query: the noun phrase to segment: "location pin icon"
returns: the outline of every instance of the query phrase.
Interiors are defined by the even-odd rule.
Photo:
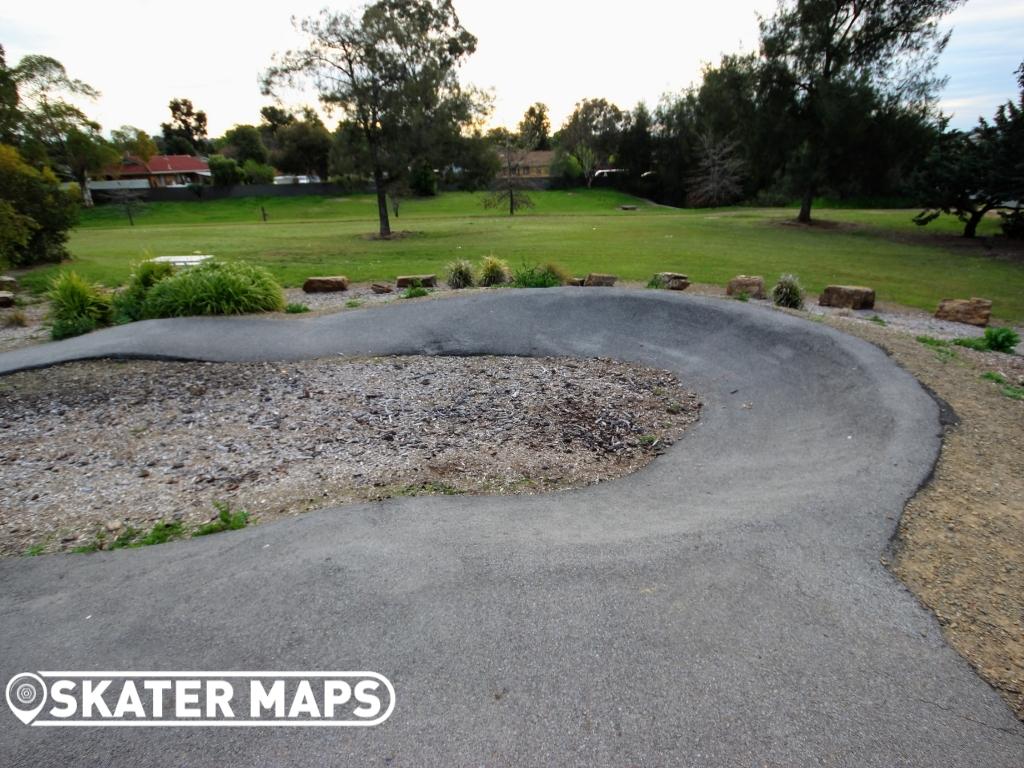
[[[6,698],[8,705],[15,716],[25,724],[29,724],[39,713],[45,705],[47,698],[47,691],[45,683],[39,676],[32,673],[22,673],[12,678],[8,683],[6,689]]]

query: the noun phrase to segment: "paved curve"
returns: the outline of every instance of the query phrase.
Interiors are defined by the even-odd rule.
[[[875,347],[822,326],[744,305],[655,292],[564,289],[484,294],[313,318],[152,321],[0,356],[0,372],[82,357],[119,355],[220,360],[295,359],[334,354],[401,353],[611,356],[675,370],[706,400],[702,420],[670,451],[639,473],[607,485],[544,496],[415,498],[331,509],[230,534],[134,551],[7,560],[0,563],[0,678],[35,669],[372,669],[389,676],[397,690],[397,708],[387,724],[370,729],[45,729],[22,727],[6,711],[0,717],[0,763],[18,765],[423,765],[880,766],[1022,766],[1024,729],[994,692],[944,643],[934,620],[879,563],[905,501],[928,475],[940,444],[938,407],[919,385]]]

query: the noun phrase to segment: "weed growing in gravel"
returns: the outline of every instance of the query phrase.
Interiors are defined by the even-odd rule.
[[[474,286],[474,277],[472,264],[463,258],[449,263],[446,267],[446,282],[449,287],[457,290]]]
[[[986,380],[993,382],[997,384],[1005,384],[1006,380],[1004,376],[1000,373],[996,372],[986,372],[980,377]]]
[[[920,335],[915,338],[920,343],[935,348],[940,348],[947,347],[951,344],[948,340],[944,340],[925,335]]]
[[[181,522],[177,521],[168,522],[159,521],[148,531],[129,526],[112,542],[109,548],[113,550],[125,548],[135,548],[160,544],[183,536],[184,532]]]
[[[352,309],[362,307],[364,302],[359,299],[350,299],[345,302],[345,307]]]
[[[735,294],[733,298],[736,300],[744,303],[749,301],[749,294],[745,291],[740,291]]]
[[[1011,385],[1007,385],[1001,388],[1002,394],[1008,398],[1020,401],[1024,399],[1024,387],[1020,387]]]
[[[506,262],[493,256],[488,256],[483,259],[480,266],[479,275],[479,285],[485,287],[490,287],[504,284],[508,282],[510,278],[510,271]]]
[[[986,372],[982,374],[981,378],[999,385],[1001,394],[1011,399],[1018,400],[1024,400],[1024,387],[1017,386],[1009,384],[1005,376],[998,372]]]
[[[306,305],[302,303],[288,303],[285,308],[285,313],[294,314],[306,313],[310,311],[310,308]]]
[[[439,481],[426,481],[421,483],[408,485],[398,489],[392,494],[396,496],[442,495],[458,495],[462,493],[458,488]]]
[[[38,556],[43,554],[46,545],[43,543],[40,543],[29,546],[25,551],[24,554],[26,556]]]
[[[680,403],[674,401],[669,403],[666,410],[669,414],[677,415],[683,412],[684,408]]]
[[[794,309],[803,309],[804,305],[804,294],[798,278],[794,275],[790,274],[783,274],[775,286],[772,291],[772,297],[773,303],[777,306]]]
[[[430,291],[422,286],[419,281],[413,281],[413,283],[407,287],[399,297],[405,299],[417,298],[429,295]]]
[[[249,513],[243,510],[232,511],[229,502],[214,501],[213,505],[218,514],[216,518],[195,530],[192,536],[203,536],[218,533],[229,530],[240,530],[248,525]]]
[[[19,308],[16,308],[7,315],[4,320],[4,325],[7,327],[23,327],[27,326],[28,322],[27,316],[23,310]]]
[[[1011,353],[1020,341],[1019,335],[1010,328],[986,328],[982,338],[962,338],[954,340],[954,344],[979,351],[992,351],[1006,353]]]
[[[649,448],[654,447],[659,441],[658,436],[653,434],[647,434],[639,436],[639,443],[642,447]]]
[[[885,320],[876,314],[869,318],[870,322],[872,322],[880,326],[884,327],[888,324]]]
[[[556,287],[566,284],[571,277],[564,268],[554,263],[547,263],[543,265],[528,265],[524,263],[514,272],[512,283],[516,288],[537,288]]]

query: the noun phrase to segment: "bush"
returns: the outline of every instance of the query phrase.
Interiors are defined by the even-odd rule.
[[[77,220],[78,204],[77,191],[62,189],[56,176],[47,168],[37,170],[25,162],[13,146],[0,145],[0,210],[0,266],[28,266],[46,262],[60,262],[67,254],[65,248],[68,231]]]
[[[772,297],[773,303],[777,306],[794,309],[803,309],[804,305],[803,297],[804,293],[797,277],[790,274],[786,274],[781,276],[778,282],[772,290]]]
[[[241,183],[244,179],[244,174],[242,169],[234,159],[218,155],[210,155],[208,163],[212,177],[214,186],[223,187],[233,186]]]
[[[454,289],[460,289],[473,287],[474,281],[473,268],[469,261],[461,259],[450,263],[446,268],[447,275],[446,280],[448,286]]]
[[[982,338],[963,338],[954,340],[953,344],[981,351],[992,351],[1006,353],[1012,353],[1016,345],[1020,343],[1020,336],[1010,328],[986,328]]]
[[[566,270],[558,265],[550,262],[543,265],[522,265],[513,275],[513,285],[519,288],[542,287],[554,287],[563,285],[568,282],[570,277]]]
[[[260,163],[253,159],[249,159],[244,162],[242,169],[244,179],[246,184],[273,184],[275,172],[273,167],[264,163]]]
[[[416,281],[404,290],[400,297],[404,299],[418,298],[429,295],[430,291],[422,286],[419,281]]]
[[[486,287],[504,284],[508,282],[510,278],[510,271],[508,265],[502,260],[492,256],[489,256],[484,258],[480,265],[479,278],[479,285]]]
[[[112,318],[114,323],[121,324],[138,321],[144,317],[144,304],[150,289],[158,282],[173,275],[175,271],[174,266],[168,263],[162,262],[145,261],[136,266],[126,287],[114,296],[112,302]]]
[[[197,266],[183,270],[155,284],[148,293],[143,308],[143,317],[158,318],[205,315],[223,315],[284,310],[284,299],[281,287],[266,269],[246,262],[207,261]]]
[[[1008,212],[999,211],[1001,221],[1000,225],[1003,233],[1008,239],[1024,239],[1024,210],[1018,208]]]
[[[52,282],[48,294],[51,304],[51,315],[53,322],[51,330],[52,339],[61,339],[84,334],[110,323],[111,307],[109,298],[95,285],[89,283],[73,271],[61,272]]]
[[[289,303],[285,308],[285,312],[291,314],[307,313],[311,310],[308,306],[302,303]]]

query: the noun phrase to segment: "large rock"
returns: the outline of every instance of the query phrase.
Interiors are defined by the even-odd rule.
[[[307,293],[334,292],[347,291],[350,280],[344,276],[320,276],[307,278],[303,285],[303,291]]]
[[[584,281],[584,286],[603,287],[612,287],[617,280],[617,276],[608,274],[594,273],[589,273]]]
[[[435,274],[427,274],[425,275],[419,275],[399,276],[396,281],[396,284],[399,289],[408,288],[418,284],[419,286],[427,288],[435,288],[437,283]]]
[[[371,289],[374,294],[388,294],[393,292],[393,288],[389,284],[379,283],[371,283]]]
[[[10,276],[0,276],[0,291],[8,291],[12,292],[16,291],[18,287],[18,283],[16,279]]]
[[[658,287],[664,289],[682,291],[689,287],[691,283],[688,281],[688,276],[680,273],[668,272],[661,272],[655,274],[651,282]]]
[[[0,308],[6,308],[14,306],[15,302],[14,293],[7,291],[0,291]]]
[[[732,296],[741,294],[746,294],[749,298],[760,299],[766,299],[764,278],[760,276],[754,276],[738,275],[729,281],[726,292],[728,296]]]
[[[857,310],[864,309],[873,309],[875,302],[875,291],[869,287],[840,285],[830,285],[825,288],[818,301],[819,306],[844,308]]]
[[[991,318],[992,301],[979,298],[972,298],[968,300],[960,299],[945,299],[941,301],[934,316],[939,319],[979,326],[987,326]]]

